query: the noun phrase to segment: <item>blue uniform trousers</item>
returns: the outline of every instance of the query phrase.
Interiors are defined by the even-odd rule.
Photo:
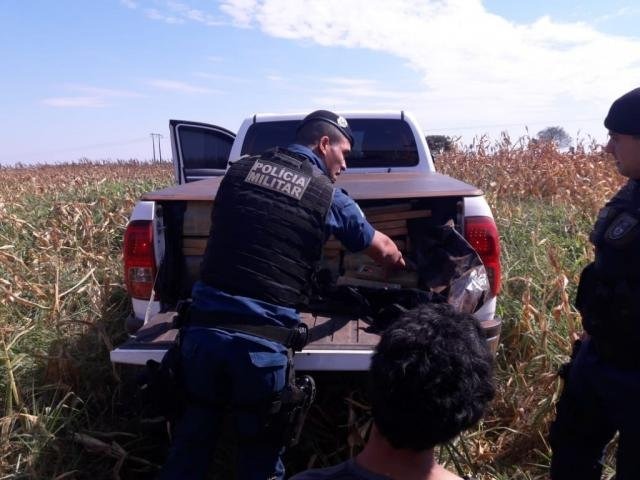
[[[181,354],[185,387],[190,401],[182,417],[177,422],[169,455],[159,479],[201,479],[205,478],[220,432],[225,405],[231,405],[238,438],[238,453],[236,477],[240,480],[284,479],[284,468],[281,458],[284,448],[275,440],[265,435],[264,427],[271,402],[275,394],[282,391],[286,383],[288,358],[286,348],[280,344],[249,335],[210,328],[190,327],[183,331]]]
[[[586,340],[581,346],[575,359],[572,363],[563,391],[557,406],[557,418],[551,427],[550,442],[552,449],[551,476],[552,480],[600,480],[602,472],[601,460],[604,448],[618,431],[619,433],[616,469],[616,480],[640,479],[640,370],[621,369],[602,361],[590,340]]]

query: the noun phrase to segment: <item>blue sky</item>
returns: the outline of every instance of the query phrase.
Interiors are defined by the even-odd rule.
[[[602,120],[612,100],[640,84],[640,3],[631,0],[589,1],[423,0],[185,0],[0,0],[0,164],[60,162],[93,159],[152,158],[151,132],[162,134],[163,159],[170,155],[168,120],[174,118],[217,124],[236,131],[243,118],[257,112],[304,112],[319,108],[339,110],[405,109],[415,114],[426,133],[459,136],[466,142],[484,133],[495,139],[505,130],[514,138],[554,125],[562,126],[570,135],[606,139]]]

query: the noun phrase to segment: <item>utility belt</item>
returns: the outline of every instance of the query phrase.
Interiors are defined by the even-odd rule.
[[[231,410],[240,411],[267,412],[265,423],[258,441],[268,440],[286,447],[290,447],[298,443],[308,412],[315,398],[316,390],[314,379],[308,375],[296,376],[293,360],[294,351],[300,351],[308,342],[308,328],[303,322],[292,328],[281,327],[270,325],[256,325],[247,322],[255,320],[243,316],[200,311],[191,307],[191,302],[181,302],[178,306],[174,324],[175,328],[193,327],[216,328],[249,334],[280,343],[287,348],[288,363],[286,372],[287,380],[284,389],[276,394],[267,402],[253,405],[229,405]],[[181,371],[179,349],[179,343],[171,348],[162,363],[170,360],[174,370]],[[191,402],[219,409],[225,405],[208,405],[193,398],[183,398],[183,404]],[[173,391],[183,390],[182,386],[177,382],[172,385]]]
[[[189,327],[217,328],[254,335],[265,339],[277,342],[294,351],[301,351],[308,342],[309,336],[307,325],[302,322],[292,328],[282,327],[271,325],[256,325],[252,323],[255,319],[239,315],[225,314],[214,312],[202,311],[195,309],[186,307],[182,307],[183,311],[178,314],[176,328]]]

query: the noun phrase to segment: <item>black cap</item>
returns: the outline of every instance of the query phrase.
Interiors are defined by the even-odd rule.
[[[640,88],[637,88],[627,93],[614,101],[604,122],[605,127],[609,130],[616,133],[630,135],[640,135]]]
[[[297,128],[298,131],[306,124],[311,121],[315,121],[317,120],[327,122],[335,127],[348,139],[352,148],[354,144],[354,139],[353,134],[346,119],[343,117],[327,110],[317,110],[307,115],[303,120],[302,120]]]

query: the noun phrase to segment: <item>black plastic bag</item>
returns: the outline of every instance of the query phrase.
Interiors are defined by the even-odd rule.
[[[325,291],[322,300],[310,307],[314,313],[337,313],[342,315],[349,314],[357,316],[369,323],[368,332],[377,333],[385,329],[404,312],[426,303],[443,303],[447,298],[437,293],[413,288],[382,288],[346,285],[339,285]]]
[[[486,270],[478,254],[460,233],[453,226],[452,221],[442,226],[430,227],[428,233],[415,239],[418,270],[420,274],[421,284],[435,292],[440,293],[446,297],[446,301],[459,311],[467,313],[473,313],[482,305],[486,295],[490,288]]]

